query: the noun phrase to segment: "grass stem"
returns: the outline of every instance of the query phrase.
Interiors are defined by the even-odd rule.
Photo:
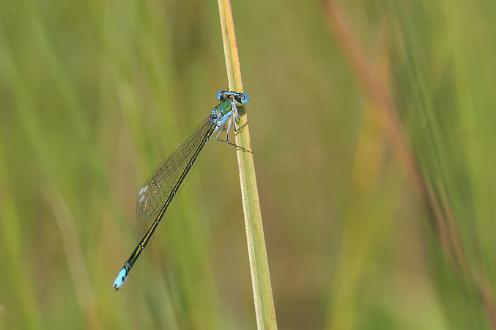
[[[271,285],[269,268],[264,236],[263,226],[261,213],[253,157],[253,153],[238,148],[237,153],[237,159],[239,171],[243,210],[244,215],[249,259],[257,324],[257,329],[277,329],[277,325]],[[230,0],[218,0],[219,10],[229,86],[229,90],[243,91],[239,59]],[[242,111],[239,125],[244,128],[236,136],[236,144],[245,149],[252,150],[246,112]]]

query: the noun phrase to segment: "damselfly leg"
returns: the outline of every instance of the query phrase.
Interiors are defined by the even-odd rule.
[[[252,151],[245,148],[234,143],[230,141],[230,134],[232,130],[235,136],[246,124],[246,123],[239,127],[238,123],[240,119],[239,113],[237,107],[237,102],[234,97],[231,101],[231,113],[232,111],[230,118],[226,122],[225,128],[219,129],[219,132],[215,135],[215,140],[225,143],[236,148],[237,149],[252,153]],[[224,129],[226,132],[226,139],[224,140],[220,138],[220,134]],[[230,93],[235,93],[233,92],[227,92]],[[247,100],[247,97],[244,99]]]

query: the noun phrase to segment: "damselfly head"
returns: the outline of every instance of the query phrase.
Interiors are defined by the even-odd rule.
[[[238,92],[223,90],[219,90],[216,94],[216,99],[222,102],[226,100],[227,99],[231,99],[235,101],[240,104],[244,105],[247,104],[249,99],[247,94],[246,93]]]

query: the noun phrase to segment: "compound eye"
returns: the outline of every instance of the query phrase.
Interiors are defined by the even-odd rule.
[[[247,104],[249,100],[248,94],[244,93],[241,96],[240,100],[243,105]]]
[[[218,92],[217,90],[216,97],[216,98],[218,101],[222,101],[224,92],[223,90],[219,90]]]

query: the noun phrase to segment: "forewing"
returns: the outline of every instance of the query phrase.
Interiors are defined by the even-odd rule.
[[[156,218],[160,212],[165,202],[169,197],[182,174],[185,170],[189,161],[191,160],[195,152],[204,139],[206,134],[213,128],[214,123],[211,123],[210,116],[203,120],[190,137],[175,151],[164,160],[153,173],[139,191],[137,197],[136,212],[138,220],[143,221]]]

